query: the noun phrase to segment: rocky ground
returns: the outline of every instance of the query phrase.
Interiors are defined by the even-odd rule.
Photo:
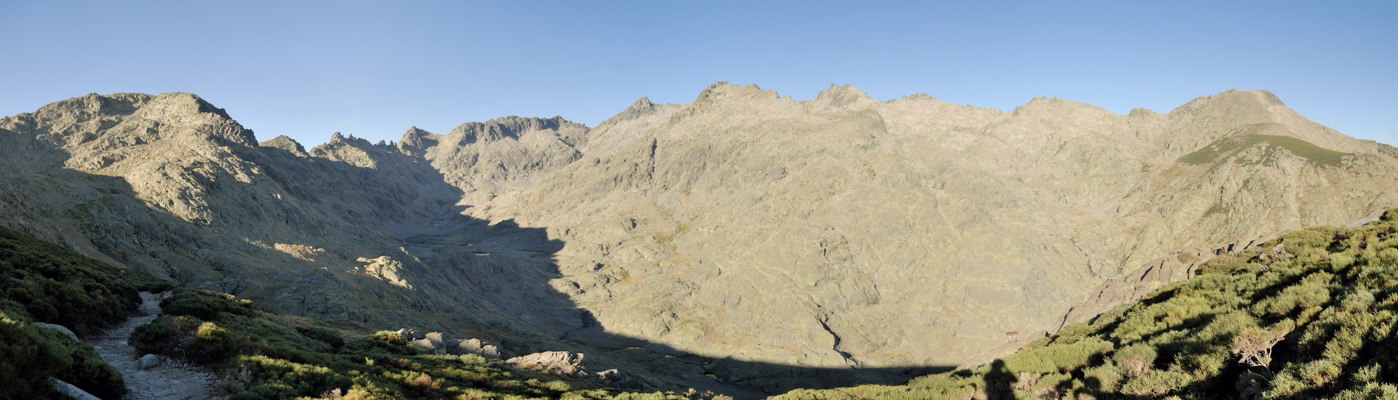
[[[101,357],[121,373],[129,391],[125,399],[131,400],[152,399],[208,399],[218,397],[216,386],[217,378],[212,372],[204,368],[160,356],[158,365],[148,369],[139,368],[138,351],[127,344],[127,340],[136,327],[147,323],[159,316],[160,310],[155,294],[141,292],[142,302],[137,315],[99,336],[88,339]]]

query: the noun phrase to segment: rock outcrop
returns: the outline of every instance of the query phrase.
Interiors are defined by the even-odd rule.
[[[572,353],[565,351],[547,351],[507,359],[505,363],[519,370],[560,377],[579,379],[590,377],[582,364],[584,357],[583,353]]]
[[[440,332],[421,332],[404,327],[396,332],[411,346],[425,352],[437,354],[474,354],[493,359],[506,359],[515,356],[511,352],[502,348],[498,345],[473,338],[469,339],[455,339],[451,335]]]

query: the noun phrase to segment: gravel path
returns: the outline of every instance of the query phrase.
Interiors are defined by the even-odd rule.
[[[137,314],[116,327],[89,340],[101,358],[118,370],[123,375],[128,391],[126,400],[163,399],[177,399],[181,400],[210,399],[218,397],[214,388],[217,377],[207,369],[161,356],[161,365],[143,371],[137,367],[138,351],[127,344],[127,340],[135,328],[156,318],[160,311],[156,296],[148,292],[141,292],[142,303]]]

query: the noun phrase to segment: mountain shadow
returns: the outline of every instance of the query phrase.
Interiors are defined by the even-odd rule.
[[[462,215],[461,192],[422,159],[399,152],[391,146],[342,137],[306,153],[297,146],[254,146],[204,138],[183,138],[203,153],[176,146],[157,152],[135,146],[108,150],[124,156],[76,155],[82,144],[0,129],[0,141],[7,150],[0,162],[13,167],[0,189],[2,225],[64,245],[81,253],[176,281],[247,297],[272,311],[350,321],[374,329],[419,328],[496,341],[517,354],[557,349],[585,353],[589,370],[620,369],[640,387],[667,390],[695,389],[747,399],[794,389],[904,382],[910,377],[950,369],[949,365],[881,368],[824,368],[708,357],[637,338],[613,334],[551,283],[560,276],[555,253],[565,244],[549,237],[546,227],[523,227],[510,221],[485,221]],[[110,164],[90,170],[73,165],[91,158],[112,158]],[[87,141],[104,140],[101,131]]]

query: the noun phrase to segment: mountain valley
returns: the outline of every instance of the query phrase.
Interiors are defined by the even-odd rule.
[[[0,120],[0,226],[62,246],[96,260],[183,284],[236,295],[270,311],[381,328],[409,327],[489,340],[520,355],[554,349],[586,353],[592,370],[619,368],[650,389],[696,388],[747,397],[799,388],[904,382],[913,376],[990,362],[1034,341],[1192,275],[1209,257],[1244,251],[1300,227],[1358,222],[1398,203],[1398,148],[1346,136],[1297,114],[1269,92],[1232,90],[1196,99],[1165,113],[1138,108],[1124,115],[1064,99],[1036,98],[1009,112],[943,102],[922,93],[880,102],[851,86],[834,86],[802,102],[762,88],[719,82],[685,104],[656,104],[645,98],[594,127],[554,118],[506,117],[462,124],[444,135],[410,127],[396,143],[374,142],[339,133],[309,150],[285,135],[260,141],[227,112],[189,93],[85,95]]]

